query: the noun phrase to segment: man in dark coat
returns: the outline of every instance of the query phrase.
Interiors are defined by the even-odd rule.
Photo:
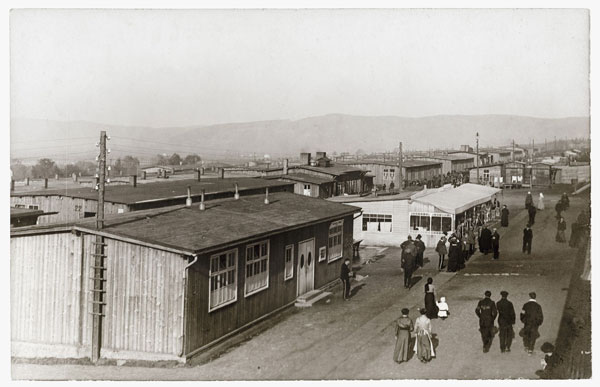
[[[345,259],[344,262],[341,267],[340,280],[341,278],[343,288],[342,293],[344,300],[348,300],[350,297],[350,275],[352,274],[350,266],[350,259]]]
[[[538,330],[539,326],[543,324],[543,315],[541,306],[536,302],[536,293],[532,291],[529,295],[530,299],[523,306],[520,316],[520,320],[524,323],[523,334],[523,341],[525,349],[530,355],[533,353],[536,339],[540,336]]]
[[[515,324],[515,318],[516,320],[515,311],[512,303],[507,299],[508,293],[504,290],[500,292],[502,298],[496,304],[498,313],[499,335],[501,352],[510,352],[510,349],[514,335],[513,325]]]
[[[412,286],[412,275],[416,269],[416,263],[417,249],[410,235],[407,240],[400,245],[402,250],[401,257],[401,266],[404,271],[404,287],[408,289]]]
[[[533,232],[531,228],[530,229],[530,224],[527,224],[525,229],[523,231],[523,247],[522,249],[523,253],[528,252],[526,253],[531,254],[531,248],[533,236]]]
[[[531,192],[528,192],[525,201],[525,208],[528,209],[529,209],[529,207],[533,206],[533,200]]]
[[[480,251],[487,255],[490,251],[492,248],[492,243],[491,245],[492,239],[492,233],[484,224],[482,231],[481,230],[480,247]]]
[[[495,227],[491,238],[491,242],[493,251],[493,259],[498,259],[499,257],[499,244],[500,236]]]
[[[570,201],[568,196],[566,192],[565,191],[562,195],[560,201],[561,199],[563,210],[566,211],[569,207],[570,205]]]
[[[424,263],[424,252],[426,248],[425,244],[422,240],[422,237],[419,233],[419,236],[418,234],[414,243],[417,249],[416,262],[416,266],[419,267],[423,267]]]
[[[494,321],[497,315],[497,311],[496,304],[490,299],[491,293],[489,290],[485,292],[485,298],[479,301],[475,312],[479,319],[480,331],[483,344],[483,352],[487,353],[492,343],[493,337],[493,333]]]
[[[535,206],[531,205],[528,210],[529,219],[529,223],[530,225],[534,225],[535,221],[535,218],[537,210]]]
[[[562,200],[559,200],[555,206],[556,214],[556,218],[559,219],[560,219],[562,215],[561,214],[564,209]]]
[[[509,223],[508,217],[509,215],[509,211],[506,205],[504,205],[501,211],[501,226],[504,227],[508,227]]]
[[[450,244],[448,254],[448,261],[447,272],[456,272],[459,268],[460,257],[462,253],[462,248],[460,242],[453,233],[449,240]]]

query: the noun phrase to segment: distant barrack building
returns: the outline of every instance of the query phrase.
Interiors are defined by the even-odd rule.
[[[92,292],[104,292],[101,320],[101,359],[172,360],[184,362],[204,349],[296,302],[297,298],[316,292],[338,280],[341,262],[353,255],[353,216],[360,208],[284,192],[211,200],[202,210],[198,205],[165,207],[107,216],[102,230],[96,230],[94,219],[62,224],[11,229],[11,356],[26,358],[89,358],[91,353],[92,331]],[[102,236],[104,249],[103,288],[97,289],[90,273],[95,271],[96,236]]]
[[[205,189],[205,200],[209,200],[233,196],[237,188],[240,195],[250,195],[263,193],[267,187],[272,192],[294,192],[294,183],[258,178],[241,177],[229,179],[220,179],[214,178],[201,180],[193,179],[150,183],[137,185],[134,178],[129,185],[106,185],[104,210],[106,214],[118,214],[185,203],[187,198],[187,186],[191,188],[190,196],[193,202],[199,202],[201,197],[201,190]],[[22,206],[55,214],[39,217],[38,224],[46,224],[60,222],[67,222],[95,216],[97,211],[98,193],[93,187],[61,189],[49,189],[30,192],[11,192],[11,207]]]
[[[445,155],[423,156],[415,158],[419,160],[423,160],[440,161],[442,164],[442,172],[444,175],[455,172],[463,172],[474,166],[474,159],[469,155],[462,155],[449,154]]]
[[[374,183],[377,185],[386,185],[388,188],[392,182],[396,188],[400,185],[399,165],[397,161],[387,161],[368,159],[363,159],[354,161],[345,161],[344,164],[362,169],[374,175]],[[414,182],[422,182],[433,179],[442,175],[442,162],[422,159],[413,159],[402,161],[402,178],[405,186],[409,185]]]

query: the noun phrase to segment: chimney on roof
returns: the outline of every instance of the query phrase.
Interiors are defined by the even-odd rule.
[[[235,186],[235,190],[234,199],[237,200],[238,200],[240,196],[239,193],[238,188],[238,184],[236,181]]]
[[[283,175],[287,175],[288,173],[288,159],[284,159],[283,162]]]
[[[129,184],[133,187],[135,188],[137,185],[137,175],[130,175],[129,178]]]
[[[310,165],[311,161],[311,153],[304,152],[300,154],[300,159],[301,165]]]
[[[269,203],[269,189],[270,188],[266,187],[266,195],[264,200],[264,204],[268,205]]]
[[[205,194],[205,190],[204,187],[201,191],[201,200],[199,208],[201,211],[205,210],[204,198]]]
[[[191,207],[192,203],[191,192],[191,186],[188,185],[187,188],[187,194],[186,203],[186,207]]]

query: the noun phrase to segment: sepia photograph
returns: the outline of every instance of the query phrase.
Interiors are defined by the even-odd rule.
[[[42,8],[7,9],[10,82],[10,118],[4,139],[10,152],[10,228],[6,233],[6,327],[10,357],[5,360],[12,381],[336,381],[592,380],[591,160],[590,8]]]

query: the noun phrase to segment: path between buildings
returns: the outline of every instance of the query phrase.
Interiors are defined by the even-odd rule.
[[[491,255],[476,255],[468,263],[466,269],[458,273],[437,272],[437,257],[431,248],[427,250],[424,268],[415,273],[416,284],[409,292],[403,288],[399,249],[370,250],[380,258],[360,268],[359,274],[370,276],[363,281],[353,283],[353,298],[344,303],[338,290],[330,297],[309,308],[296,311],[272,327],[212,361],[198,366],[161,369],[136,367],[12,364],[13,377],[19,379],[188,380],[337,379],[430,379],[537,378],[535,371],[539,369],[542,355],[538,349],[544,341],[555,342],[568,284],[572,249],[554,242],[555,224],[552,198],[546,197],[547,210],[539,212],[534,227],[534,239],[532,255],[521,254],[521,236],[526,215],[522,207],[522,198],[514,198],[519,207],[512,208],[511,227],[501,230],[501,256],[499,261],[492,261]],[[482,354],[477,319],[473,310],[486,289],[492,290],[494,300],[498,300],[500,290],[509,290],[517,315],[531,290],[536,291],[545,316],[534,356],[526,356],[519,336],[514,340],[512,353],[501,354],[495,337],[490,353]],[[418,316],[417,309],[422,306],[424,278],[433,277],[439,295],[448,298],[451,316],[445,321],[433,320],[433,331],[436,335],[437,357],[432,363],[423,364],[413,359],[401,365],[392,362],[394,342],[393,324],[402,307],[409,307],[412,319]],[[574,221],[584,200],[572,199],[572,207],[566,214],[567,223]],[[519,331],[521,324],[517,322],[515,332]]]

